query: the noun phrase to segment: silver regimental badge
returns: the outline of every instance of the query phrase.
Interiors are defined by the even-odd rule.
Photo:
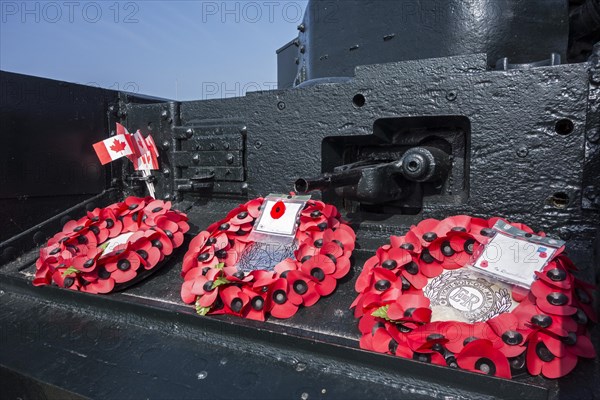
[[[432,321],[438,321],[453,320],[472,323],[488,320],[502,313],[511,311],[516,305],[512,299],[510,286],[497,282],[492,282],[481,275],[467,270],[455,270],[446,272],[431,280],[423,289],[424,295],[430,299],[432,312]]]

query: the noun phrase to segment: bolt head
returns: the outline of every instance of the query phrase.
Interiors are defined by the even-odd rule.
[[[589,142],[595,144],[599,142],[600,142],[600,129],[593,129],[589,131],[588,131],[586,135]]]
[[[597,194],[595,189],[593,186],[589,186],[584,189],[584,196],[588,199],[593,201],[597,196]]]
[[[528,150],[525,146],[521,147],[516,151],[517,156],[521,157],[522,158],[527,156],[528,154]]]

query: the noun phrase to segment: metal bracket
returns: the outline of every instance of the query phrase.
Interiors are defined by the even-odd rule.
[[[246,186],[244,182],[246,177],[245,168],[245,135],[246,131],[242,124],[237,124],[230,121],[209,121],[205,123],[178,127],[174,128],[174,136],[177,141],[176,150],[171,153],[172,165],[177,169],[177,176],[175,182],[177,191],[182,192],[243,194]]]

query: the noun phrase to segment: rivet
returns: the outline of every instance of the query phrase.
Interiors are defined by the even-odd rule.
[[[594,200],[597,196],[596,190],[595,190],[594,186],[587,186],[584,190],[584,192],[583,193],[586,198],[590,200]]]
[[[596,143],[600,142],[600,129],[592,129],[588,131],[586,135],[587,139],[590,143],[596,144]]]
[[[522,158],[527,156],[528,155],[528,151],[527,147],[523,146],[516,151],[517,156]]]

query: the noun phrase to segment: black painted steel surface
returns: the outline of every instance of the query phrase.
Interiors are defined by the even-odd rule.
[[[523,375],[509,381],[359,350],[357,324],[348,308],[354,298],[354,282],[365,260],[393,234],[402,234],[423,218],[440,218],[463,213],[481,217],[502,216],[567,240],[569,254],[579,268],[579,277],[600,284],[600,173],[600,45],[585,63],[491,71],[489,60],[501,54],[515,63],[534,61],[551,49],[564,55],[563,2],[546,2],[547,9],[510,1],[499,3],[521,10],[512,22],[522,21],[528,6],[558,27],[556,35],[540,30],[547,48],[524,41],[522,49],[501,37],[502,27],[492,24],[492,34],[481,40],[448,37],[439,46],[448,50],[453,39],[461,53],[485,50],[489,53],[365,65],[339,61],[340,70],[321,69],[313,57],[311,77],[346,76],[343,80],[313,82],[296,89],[251,93],[244,97],[209,101],[167,102],[6,73],[1,78],[25,87],[56,88],[68,98],[60,104],[3,90],[0,105],[3,135],[8,132],[11,145],[5,159],[25,152],[18,166],[49,146],[55,153],[39,166],[51,172],[43,181],[33,182],[8,162],[1,194],[10,200],[7,213],[28,229],[21,233],[8,229],[0,239],[0,379],[10,385],[0,388],[1,397],[184,398],[483,398],[586,399],[600,394],[600,361],[582,359],[573,373],[557,381]],[[131,195],[145,195],[143,183],[126,162],[117,162],[101,171],[95,179],[69,179],[68,157],[78,153],[77,163],[91,162],[93,144],[119,120],[129,129],[151,132],[159,148],[161,169],[153,173],[158,198],[172,200],[177,208],[189,214],[192,229],[187,240],[246,199],[291,190],[295,179],[333,171],[336,166],[366,159],[399,159],[407,147],[432,145],[443,149],[452,158],[447,179],[438,187],[420,191],[421,196],[382,204],[366,204],[327,193],[323,197],[338,206],[357,232],[357,246],[350,275],[342,280],[335,293],[287,320],[270,319],[264,323],[223,316],[201,317],[179,299],[181,261],[187,242],[157,274],[119,294],[96,296],[49,287],[37,288],[30,286],[40,245],[68,220]],[[427,57],[423,50],[388,52],[372,62]],[[464,36],[471,33],[476,20],[465,18],[455,29]],[[331,46],[313,37],[314,49],[306,47],[302,62],[318,53],[319,46]],[[45,207],[31,214],[32,200],[23,201],[22,194],[43,196],[35,204]],[[481,2],[483,21],[491,21],[492,3]],[[300,32],[309,38],[314,21],[314,12]],[[426,40],[433,41],[445,27],[436,25]],[[592,330],[595,347],[600,349],[600,328]],[[361,25],[349,29],[369,38]],[[308,9],[320,8],[327,2],[313,2]],[[401,36],[381,41],[388,47]],[[55,144],[57,140],[70,142],[64,149]],[[448,1],[448,8],[468,6]],[[364,54],[361,46],[347,54]],[[414,20],[397,28],[409,29]]]
[[[487,53],[487,64],[493,67],[498,59],[506,57],[513,63],[526,63],[549,59],[552,53],[558,53],[565,61],[569,26],[569,13],[568,2],[561,0],[532,0],[528,1],[510,0],[436,0],[426,1],[416,0],[398,1],[376,0],[317,0],[309,2],[297,39],[297,54],[298,60],[295,84],[318,78],[354,76],[354,67],[361,65],[482,53]]]

